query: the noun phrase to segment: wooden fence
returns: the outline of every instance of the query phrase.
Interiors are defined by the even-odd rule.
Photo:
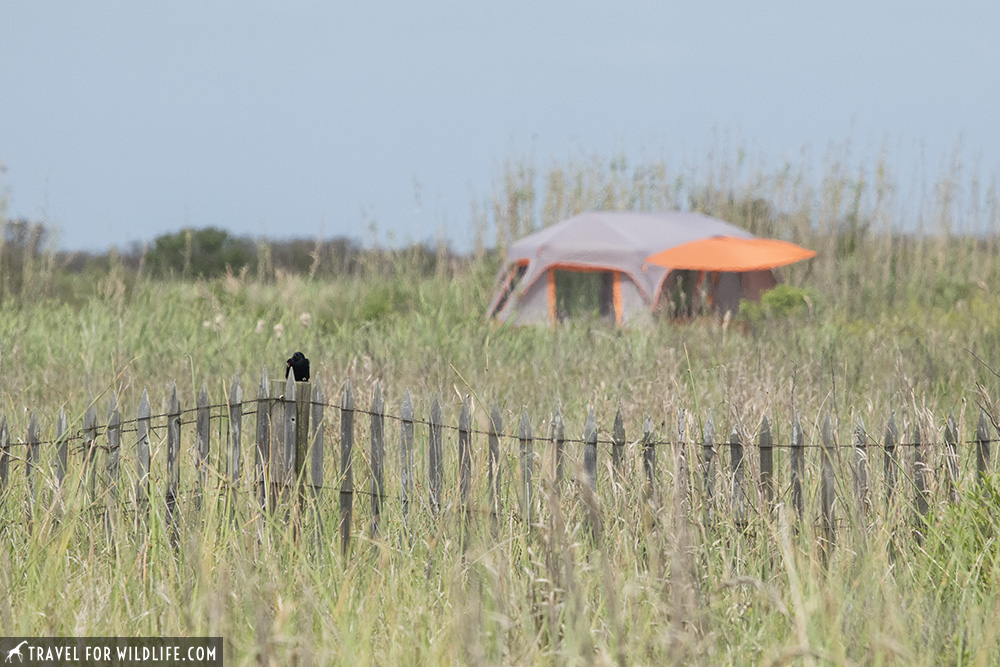
[[[567,437],[564,419],[557,408],[548,420],[545,438],[534,436],[528,410],[522,409],[516,428],[507,434],[499,405],[492,405],[485,430],[473,428],[469,399],[462,404],[457,426],[443,424],[441,400],[434,398],[426,420],[417,419],[409,391],[404,395],[398,415],[388,415],[380,386],[375,384],[369,409],[356,407],[351,380],[345,381],[339,402],[326,400],[321,382],[269,381],[265,368],[254,400],[245,400],[238,372],[234,377],[225,404],[211,405],[204,384],[192,409],[182,409],[175,382],[161,414],[152,416],[148,393],[143,391],[134,420],[123,420],[116,396],[111,397],[106,420],[100,424],[94,404],[85,411],[80,429],[70,432],[65,409],[55,419],[55,438],[42,442],[38,412],[30,412],[23,439],[13,443],[6,415],[0,417],[0,498],[6,503],[11,495],[10,462],[23,460],[29,521],[45,490],[54,505],[64,491],[71,452],[81,457],[80,479],[84,492],[107,507],[133,503],[136,515],[149,511],[153,497],[161,501],[171,538],[177,540],[181,497],[189,498],[198,510],[214,491],[231,504],[244,492],[262,517],[284,506],[289,520],[302,521],[308,508],[317,509],[324,490],[336,491],[341,551],[350,551],[356,498],[370,500],[370,534],[381,532],[385,502],[398,499],[404,523],[417,506],[437,520],[446,509],[460,517],[487,513],[493,522],[512,520],[529,526],[540,519],[536,476],[540,458],[557,494],[569,479],[596,508],[600,450],[611,449],[602,466],[610,471],[606,486],[620,503],[625,496],[659,506],[665,491],[657,466],[668,465],[673,499],[690,512],[694,495],[700,499],[704,521],[732,520],[741,530],[754,520],[771,518],[782,503],[800,523],[806,520],[806,460],[809,450],[818,450],[818,498],[819,538],[825,553],[836,544],[838,510],[866,517],[899,502],[911,505],[917,534],[933,503],[954,501],[964,480],[981,481],[991,468],[992,418],[981,407],[972,438],[962,442],[954,416],[943,422],[940,437],[925,438],[916,421],[908,438],[901,439],[894,415],[889,418],[881,438],[872,437],[858,418],[848,443],[839,443],[831,414],[822,417],[818,442],[809,442],[798,415],[792,420],[787,443],[776,442],[767,416],[754,426],[752,437],[736,426],[720,441],[712,415],[697,423],[683,410],[663,422],[664,430],[677,425],[673,439],[656,433],[652,418],[644,417],[639,437],[629,442],[621,409],[614,416],[609,439],[600,439],[593,409],[588,412],[581,438]],[[339,470],[334,486],[325,485],[326,426],[339,415]],[[158,483],[163,495],[152,493],[151,434],[158,429],[165,435],[165,475]],[[426,499],[416,496],[415,432],[426,428]],[[445,431],[458,436],[454,489],[446,490]],[[134,449],[134,494],[123,494],[120,473],[123,446]],[[396,453],[387,459],[386,419],[399,423]],[[778,485],[774,451],[787,452],[787,485]],[[182,455],[182,428],[194,424],[193,456]],[[582,463],[567,470],[566,451],[568,446],[582,447]],[[504,498],[504,474],[515,474],[516,504]],[[356,442],[355,418],[368,419],[368,443]],[[367,489],[354,478],[358,455],[367,462]],[[192,488],[181,489],[181,468],[193,459]],[[386,471],[394,465],[400,486],[394,493],[386,490]],[[518,465],[505,467],[506,444],[515,442]],[[212,465],[212,423],[224,443]],[[256,417],[254,434],[244,436],[244,421]],[[961,475],[963,453],[976,465]],[[39,455],[44,444],[52,464],[44,464]],[[627,449],[641,465],[627,466]],[[485,462],[476,446],[486,440]],[[548,449],[547,457],[537,456],[535,447]],[[242,470],[252,457],[252,476]],[[638,486],[642,494],[621,494]],[[728,450],[728,465],[718,458]],[[103,467],[101,490],[96,482]]]

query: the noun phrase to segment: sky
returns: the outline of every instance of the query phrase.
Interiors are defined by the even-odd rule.
[[[863,147],[888,143],[936,160],[959,145],[989,171],[1000,165],[1000,4],[993,0],[940,3],[917,0],[630,2],[550,1],[286,2],[175,0],[171,2],[3,0],[0,4],[0,193],[7,200],[7,217],[45,221],[62,249],[100,251],[192,227],[219,226],[239,235],[274,238],[347,236],[421,242],[443,233],[459,249],[471,241],[471,206],[491,193],[505,159],[527,155],[540,167],[580,156],[618,153],[642,159],[662,155],[698,155],[720,132],[732,134],[774,160],[849,139]]]

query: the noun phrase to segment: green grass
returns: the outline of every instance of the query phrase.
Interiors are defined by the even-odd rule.
[[[39,270],[24,282],[29,291],[0,300],[0,408],[17,443],[36,409],[47,441],[63,406],[75,432],[93,399],[102,420],[113,391],[126,419],[133,419],[144,387],[157,414],[176,380],[183,408],[191,408],[203,381],[221,404],[237,371],[251,400],[264,367],[277,380],[293,351],[305,351],[329,401],[337,402],[348,377],[358,406],[367,408],[377,381],[394,416],[408,388],[419,419],[426,419],[434,396],[442,397],[445,424],[456,425],[463,398],[472,400],[474,427],[488,430],[487,410],[497,401],[509,434],[526,408],[536,438],[545,438],[552,409],[559,404],[569,438],[580,439],[591,406],[605,440],[620,405],[627,432],[624,484],[613,484],[608,445],[599,447],[598,496],[592,503],[578,480],[581,443],[567,443],[569,480],[556,496],[548,445],[536,439],[534,526],[520,523],[518,442],[507,437],[501,455],[505,510],[495,532],[489,523],[485,437],[474,437],[472,523],[463,527],[452,509],[437,523],[427,510],[426,426],[417,424],[415,503],[405,524],[398,495],[398,421],[387,420],[387,502],[379,536],[369,534],[370,498],[355,495],[352,552],[342,558],[337,524],[338,414],[329,409],[320,528],[308,517],[298,538],[283,519],[258,516],[249,487],[240,487],[233,520],[220,502],[193,509],[193,426],[182,429],[182,507],[184,519],[179,546],[170,543],[163,513],[165,429],[152,434],[154,497],[149,514],[135,515],[135,433],[124,433],[118,508],[103,518],[109,495],[92,501],[77,486],[83,458],[74,451],[63,506],[51,503],[52,446],[42,446],[39,500],[29,526],[20,444],[0,506],[0,623],[6,635],[223,635],[229,664],[906,664],[996,664],[1000,659],[996,543],[1000,482],[994,473],[977,485],[972,447],[960,444],[961,482],[955,503],[944,493],[943,448],[928,446],[932,501],[926,524],[914,523],[911,448],[904,446],[895,503],[886,508],[880,439],[893,412],[905,443],[918,425],[928,442],[941,443],[944,420],[954,412],[963,442],[971,437],[981,406],[994,416],[1000,339],[996,236],[906,235],[884,221],[892,189],[873,177],[846,180],[836,168],[818,192],[806,192],[794,174],[715,178],[713,188],[696,188],[662,168],[596,162],[555,167],[542,177],[544,194],[528,187],[535,168],[511,166],[483,238],[531,228],[532,205],[548,223],[605,194],[609,206],[648,208],[678,206],[685,193],[703,210],[819,251],[815,261],[785,270],[788,300],[732,321],[697,320],[691,325],[622,330],[594,321],[567,323],[555,329],[515,329],[483,321],[497,265],[490,253],[424,270],[399,255],[371,253],[361,271],[330,281],[282,274],[200,281],[153,281],[113,263],[106,273],[77,276]],[[755,491],[748,494],[748,527],[740,532],[733,523],[724,476],[730,453],[719,450],[713,519],[707,523],[700,468],[679,476],[672,446],[657,449],[658,506],[645,503],[639,435],[643,417],[651,415],[660,438],[673,439],[679,409],[688,410],[684,440],[697,444],[710,412],[721,440],[735,427],[749,443],[766,415],[774,431],[778,506],[768,513]],[[856,513],[849,448],[837,449],[837,545],[826,562],[819,547],[819,431],[827,412],[844,446],[860,417],[871,438],[872,513]],[[794,414],[801,415],[806,433],[806,513],[801,527],[790,514],[788,445]],[[368,490],[367,414],[356,417],[355,485]],[[445,430],[446,500],[455,501],[457,436]],[[224,421],[213,421],[212,480],[223,476]],[[244,454],[255,427],[253,415],[244,419]],[[747,447],[748,480],[756,473],[756,449]],[[689,513],[680,502],[684,480],[692,490]]]

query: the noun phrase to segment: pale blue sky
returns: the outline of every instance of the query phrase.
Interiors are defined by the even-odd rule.
[[[499,165],[511,155],[532,154],[539,167],[579,155],[623,153],[643,159],[665,154],[690,157],[708,148],[715,133],[730,133],[775,159],[848,139],[863,146],[891,142],[937,161],[961,139],[962,148],[989,171],[1000,165],[1000,2],[790,2],[412,2],[67,2],[2,0],[0,14],[0,181],[9,198],[9,216],[43,217],[59,230],[61,247],[100,250],[190,226],[218,226],[250,236],[365,236],[368,221],[401,240],[425,240],[443,227],[457,245],[468,244],[471,202],[490,193]]]

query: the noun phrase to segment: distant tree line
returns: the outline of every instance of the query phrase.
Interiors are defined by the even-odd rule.
[[[451,271],[466,260],[447,249],[424,243],[397,249],[363,248],[360,243],[350,238],[269,240],[234,235],[218,227],[190,228],[159,236],[147,244],[133,243],[124,249],[113,248],[103,253],[54,250],[51,232],[43,223],[22,219],[0,220],[0,295],[21,295],[26,281],[41,275],[99,273],[117,265],[136,277],[142,276],[154,279],[214,279],[230,273],[268,280],[281,273],[323,278],[371,273],[388,274],[428,275],[442,270]]]

